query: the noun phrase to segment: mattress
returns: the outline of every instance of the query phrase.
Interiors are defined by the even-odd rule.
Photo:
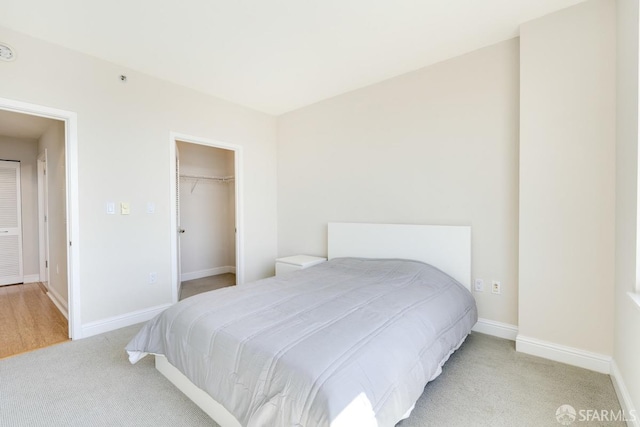
[[[317,266],[245,285],[215,290],[186,299],[168,309],[147,323],[126,347],[132,364],[149,353],[166,355],[168,361],[233,414],[243,426],[392,426],[409,414],[427,383],[440,375],[444,363],[466,337],[477,320],[477,311],[474,299],[465,287],[435,267],[415,261],[338,258]]]

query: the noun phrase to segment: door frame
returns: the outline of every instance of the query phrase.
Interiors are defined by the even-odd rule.
[[[243,207],[244,203],[243,192],[243,158],[242,147],[238,145],[200,137],[188,135],[176,132],[170,132],[169,149],[170,202],[171,270],[172,302],[177,303],[179,296],[180,279],[178,275],[178,245],[177,200],[176,185],[180,184],[176,181],[176,147],[178,141],[234,151],[235,201],[235,222],[236,232],[235,236],[236,246],[236,284],[241,286],[244,282],[244,213]]]
[[[65,164],[67,227],[67,238],[70,243],[67,247],[68,295],[69,337],[73,339],[82,338],[81,317],[80,279],[79,256],[80,252],[79,237],[79,198],[78,175],[78,127],[77,114],[73,112],[4,98],[0,98],[0,110],[4,110],[63,121],[65,125]]]
[[[49,291],[49,270],[47,261],[49,260],[49,241],[48,212],[48,181],[46,177],[47,161],[47,148],[37,156],[38,194],[38,214],[39,236],[39,274],[40,282],[44,284],[45,288]]]

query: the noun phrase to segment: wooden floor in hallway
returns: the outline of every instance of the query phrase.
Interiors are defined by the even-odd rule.
[[[0,359],[44,347],[63,342],[68,340],[68,321],[55,306],[47,295],[43,285],[39,283],[29,283],[6,286],[0,286]]]

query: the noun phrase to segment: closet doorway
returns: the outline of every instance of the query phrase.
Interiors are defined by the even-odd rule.
[[[175,238],[174,247],[175,273],[174,300],[176,301],[206,291],[242,283],[242,264],[239,215],[241,200],[238,196],[240,185],[240,151],[239,147],[191,137],[172,135],[172,145],[174,152],[173,157],[175,164],[172,168],[172,188],[175,193],[174,202],[175,228],[172,220],[172,228]]]

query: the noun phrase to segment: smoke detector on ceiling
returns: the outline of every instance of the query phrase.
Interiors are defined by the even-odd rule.
[[[12,47],[4,43],[0,43],[0,60],[5,61],[11,61],[15,59],[15,53]]]

